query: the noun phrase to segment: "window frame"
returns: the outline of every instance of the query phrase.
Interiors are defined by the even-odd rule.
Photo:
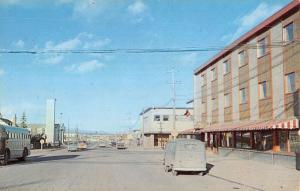
[[[230,107],[231,105],[230,97],[230,93],[226,93],[225,95],[224,93],[224,108]],[[229,100],[226,99],[227,97],[228,99]],[[227,101],[226,102],[226,100],[227,100]],[[227,103],[229,104],[226,104]]]
[[[292,21],[287,24],[283,26],[283,34],[282,32],[283,36],[283,39],[282,39],[284,43],[288,43],[293,42],[295,38],[295,34],[294,21]],[[292,26],[292,38],[291,40],[287,40],[287,36],[288,37],[287,35],[289,34],[287,31],[288,26]]]
[[[213,81],[217,79],[217,74],[216,67],[212,68],[211,71],[212,75],[210,76],[212,76],[212,80],[210,81]]]
[[[286,94],[293,93],[297,91],[296,82],[296,74],[295,72],[291,72],[287,74],[285,74],[285,92]],[[289,89],[289,77],[292,73],[293,75],[294,83],[293,87],[295,88],[290,90]],[[291,87],[292,89],[292,86]]]
[[[206,80],[206,75],[205,74],[201,74],[201,87],[205,86],[206,85],[206,81],[205,78]]]
[[[217,99],[216,98],[212,98],[211,100],[212,104],[212,111],[214,111],[218,109],[217,104]]]
[[[201,110],[202,112],[200,113],[206,113],[207,111],[206,102],[202,102],[201,104],[201,108],[202,108],[206,108]],[[204,106],[205,106],[206,107],[204,107]]]
[[[265,56],[266,54],[267,56],[267,37],[264,37],[260,39],[257,41],[257,58],[260,58]],[[262,44],[260,44],[260,42],[265,42]],[[260,51],[262,50],[263,50],[261,54]]]
[[[262,99],[266,99],[268,97],[267,90],[267,82],[265,81],[263,81],[259,83],[259,99],[261,100]],[[264,92],[264,94],[261,93]],[[261,96],[264,95],[263,97]]]
[[[229,73],[230,73],[229,60],[228,59],[224,61],[223,64],[223,75],[225,75]]]
[[[154,115],[153,121],[161,121],[161,120],[160,117],[161,119],[160,115]]]
[[[169,121],[169,115],[163,115],[162,119],[163,118],[162,122],[163,121]],[[165,120],[166,119],[168,120]]]
[[[240,104],[246,104],[248,100],[247,101],[246,88],[240,88],[239,93],[240,100]],[[242,92],[244,92],[244,96],[243,96]],[[243,102],[243,97],[245,98]]]
[[[245,65],[246,65],[246,51],[244,50],[242,50],[238,52],[238,63],[239,67],[241,67]],[[242,54],[240,53],[243,53],[243,64],[241,61],[241,56]]]

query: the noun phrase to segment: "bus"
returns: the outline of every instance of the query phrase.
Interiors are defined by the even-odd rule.
[[[16,127],[4,125],[0,125],[0,164],[2,165],[6,165],[10,159],[17,159],[21,161],[27,160],[26,159],[26,157],[30,155],[30,138],[31,138],[29,130],[25,128]]]

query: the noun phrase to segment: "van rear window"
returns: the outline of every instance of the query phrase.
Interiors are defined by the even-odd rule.
[[[180,146],[180,150],[190,151],[195,150],[199,150],[200,148],[201,147],[197,144],[193,144],[187,143],[189,144],[184,144]]]

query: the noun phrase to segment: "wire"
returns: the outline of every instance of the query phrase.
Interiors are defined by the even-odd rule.
[[[78,49],[79,50],[74,49],[70,50],[58,49],[34,50],[8,50],[4,49],[0,50],[0,54],[114,54],[119,53],[134,54],[157,53],[171,53],[194,52],[206,52],[224,50],[231,50],[238,49],[238,48],[246,46],[247,49],[256,49],[258,48],[257,44],[249,44],[245,43],[247,44],[230,44],[230,45],[226,47],[220,46],[201,47],[197,47],[175,48],[163,48],[145,49],[141,48],[137,49],[125,49],[121,48],[113,49],[96,49],[92,50]],[[273,47],[271,48],[278,47],[284,47],[286,43],[282,42],[272,42],[272,44],[266,44],[267,49],[268,48]],[[299,43],[299,39],[293,43],[297,44]]]

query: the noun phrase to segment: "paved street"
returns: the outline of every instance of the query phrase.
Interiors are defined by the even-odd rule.
[[[290,190],[298,190],[299,173],[293,169],[283,169],[280,167],[274,167],[251,161],[227,159],[226,161],[214,156],[207,156],[211,169],[208,175],[202,176],[191,174],[181,174],[175,178],[171,173],[166,174],[163,169],[162,162],[162,151],[122,150],[118,150],[111,148],[99,149],[70,153],[65,150],[49,151],[34,151],[26,162],[13,162],[9,165],[0,167],[0,190],[96,190],[119,191],[126,190],[130,191],[135,190],[163,191],[170,190],[176,191],[189,190]],[[245,168],[233,166],[239,166],[249,164]],[[260,173],[259,169],[269,172]],[[263,176],[267,177],[262,181]]]

